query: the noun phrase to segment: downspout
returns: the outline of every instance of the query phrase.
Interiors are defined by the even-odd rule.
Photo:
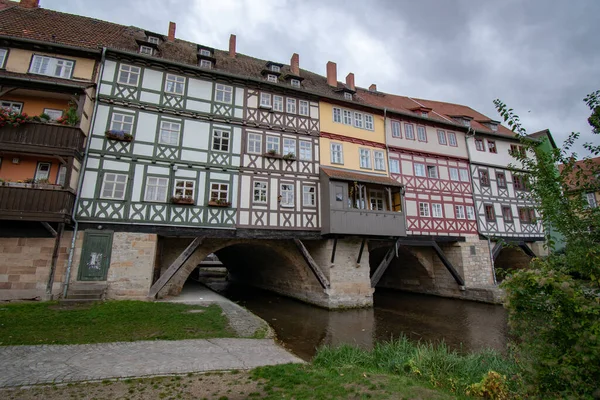
[[[488,244],[488,248],[490,260],[490,264],[492,271],[493,275],[493,279],[494,285],[498,285],[497,284],[494,261],[493,258],[493,253],[491,245],[491,241],[489,237],[480,233],[478,233],[482,236],[487,239]],[[474,131],[470,134],[473,128],[469,127],[465,136],[465,140],[467,151],[469,163],[471,159],[470,149],[468,143],[468,138],[474,137],[475,133]],[[470,183],[472,192],[474,195],[473,176],[471,175]],[[470,169],[469,167],[469,172],[471,172]]]
[[[66,298],[70,281],[71,270],[73,262],[73,258],[78,230],[78,223],[76,216],[80,195],[82,189],[85,167],[87,163],[92,134],[95,122],[95,117],[97,112],[98,104],[97,98],[101,79],[103,72],[104,63],[106,54],[106,47],[104,47],[101,54],[100,67],[98,71],[98,75],[96,81],[96,96],[93,112],[92,112],[90,128],[87,137],[86,147],[83,161],[81,165],[73,211],[72,218],[74,222],[74,229],[69,253],[67,266],[63,288],[63,298]]]

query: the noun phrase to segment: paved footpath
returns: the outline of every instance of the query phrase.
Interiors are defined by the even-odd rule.
[[[6,387],[50,383],[58,383],[132,377],[175,374],[216,370],[241,369],[248,369],[260,366],[304,362],[277,345],[272,339],[200,339],[196,340],[123,342],[77,345],[0,346],[0,387]]]

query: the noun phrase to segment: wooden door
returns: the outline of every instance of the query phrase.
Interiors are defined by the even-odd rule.
[[[85,233],[79,270],[78,275],[78,280],[83,281],[106,281],[107,273],[110,263],[110,259],[112,247],[112,232],[102,231],[86,231]]]

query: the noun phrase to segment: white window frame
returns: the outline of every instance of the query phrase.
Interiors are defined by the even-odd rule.
[[[354,112],[354,126],[357,128],[363,129],[363,114],[358,112]]]
[[[278,65],[272,64],[271,63],[270,70],[273,72],[280,72],[280,67]]]
[[[201,68],[205,68],[210,69],[212,68],[212,61],[203,59],[201,59],[199,65]]]
[[[280,186],[280,193],[281,199],[279,203],[281,207],[286,207],[286,208],[295,206],[295,187],[294,183],[280,183],[279,188]]]
[[[316,206],[316,186],[314,185],[302,185],[303,202],[303,206],[312,207]]]
[[[385,196],[383,191],[382,190],[370,189],[369,192],[369,204],[370,210],[375,211],[386,211]],[[375,208],[374,205],[374,199],[375,201]],[[381,205],[381,208],[378,206]]]
[[[586,193],[586,197],[587,207],[590,208],[596,208],[598,204],[597,203],[594,192],[588,192],[590,193]]]
[[[63,110],[47,108],[44,108],[43,113],[49,116],[51,121],[55,121],[59,119],[59,118],[63,116]]]
[[[218,195],[215,200],[225,200],[225,202],[229,202],[229,183],[223,182],[210,182],[209,201],[215,201],[213,195],[213,193],[217,193]],[[221,196],[224,192],[225,194],[225,199],[222,199]],[[214,185],[217,185],[217,189],[213,188]],[[222,188],[225,187],[225,189]]]
[[[398,159],[393,158],[389,158],[389,169],[390,173],[400,174],[400,163]]]
[[[414,125],[412,124],[407,123],[406,122],[404,132],[405,130],[405,138],[409,140],[415,140],[415,138]]]
[[[417,125],[417,135],[418,141],[423,142],[427,142],[427,134],[426,129],[425,127],[421,125]]]
[[[456,134],[455,132],[447,132],[448,136],[448,141],[449,145],[453,147],[457,147],[458,146]]]
[[[228,85],[217,83],[215,86],[215,101],[221,103],[228,104],[232,104],[233,100],[233,87]]]
[[[152,36],[148,36],[147,38],[147,42],[158,45],[160,43],[160,39],[158,37]]]
[[[254,180],[253,183],[253,193],[252,195],[253,203],[266,204],[268,201],[268,182],[261,180]]]
[[[10,112],[21,113],[23,108],[23,103],[21,102],[2,100],[0,103],[0,107]]]
[[[153,55],[154,51],[154,50],[152,47],[143,45],[140,45],[139,53],[142,54]]]
[[[402,136],[401,129],[401,123],[398,121],[391,121],[391,125],[392,137],[399,138],[403,137]]]
[[[299,110],[299,115],[308,116],[309,114],[309,102],[304,100],[299,100],[299,105],[298,112]]]
[[[455,205],[455,217],[458,219],[466,219],[466,217],[465,210],[463,205]]]
[[[164,144],[174,146],[178,146],[181,129],[181,123],[167,120],[162,120],[160,126],[158,142],[161,144]],[[169,140],[165,140],[166,137]]]
[[[136,116],[122,113],[116,112],[112,114],[111,121],[110,130],[123,131],[127,133],[132,134],[135,121],[135,117]],[[129,130],[123,129],[125,125],[131,125],[131,128]],[[116,129],[114,124],[120,124],[122,129]],[[125,118],[131,118],[131,122],[125,122]],[[117,120],[121,117],[121,121]]]
[[[206,49],[200,49],[199,52],[200,55],[203,56],[208,56],[208,57],[212,56],[212,54],[210,50]]]
[[[385,171],[385,156],[383,151],[381,151],[373,150],[374,168],[375,170],[384,171]]]
[[[231,132],[226,130],[220,129],[213,129],[212,136],[212,143],[211,150],[214,151],[228,153],[231,148]],[[214,148],[217,143],[216,139],[218,139],[218,148]],[[227,148],[223,151],[224,146]]]
[[[460,180],[462,182],[469,182],[469,174],[468,170],[464,168],[460,168],[459,170]]]
[[[33,55],[32,61],[29,69],[29,73],[40,75],[62,78],[71,80],[74,68],[75,62],[76,61],[41,55]]]
[[[467,206],[465,207],[466,211],[466,215],[468,220],[475,220],[475,214],[474,207],[472,206]]]
[[[248,153],[257,154],[262,154],[262,134],[254,133],[249,132],[247,138],[248,136],[247,151]]]
[[[8,50],[6,49],[0,48],[0,69],[6,68],[5,67],[5,63],[7,58]]]
[[[118,78],[117,79],[117,83],[124,85],[133,86],[137,87],[139,85],[139,81],[141,73],[141,67],[125,64],[121,64],[119,68]],[[135,83],[131,83],[131,77],[135,75]],[[127,77],[124,82],[122,79],[123,75]]]
[[[176,178],[174,181],[173,194],[174,197],[190,198],[195,199],[195,184],[196,184],[195,180],[191,179]],[[191,188],[187,185],[191,182]],[[191,190],[191,194],[187,195],[186,193],[190,192]]]
[[[312,142],[304,140],[300,140],[299,143],[299,159],[305,161],[312,161],[313,157],[312,150]]]
[[[450,180],[455,181],[460,181],[459,168],[449,167],[449,172]]]
[[[167,201],[167,197],[169,185],[169,178],[165,177],[149,176],[146,179],[146,183],[144,197],[144,201],[149,202],[163,202],[163,203]],[[149,188],[155,188],[155,193],[149,193]],[[156,180],[155,183],[151,183],[150,180]]]
[[[65,184],[67,170],[67,166],[65,165],[59,165],[59,169],[57,174],[56,183],[57,185],[61,185],[61,186]]]
[[[439,177],[438,167],[434,165],[427,165],[426,167],[427,173],[427,177],[430,178],[434,179],[438,179]]]
[[[186,81],[185,77],[173,74],[166,74],[165,81],[165,92],[178,95],[183,95],[185,91],[185,85]]]
[[[367,169],[372,169],[371,159],[372,157],[371,150],[366,148],[359,148],[359,160],[360,168]]]
[[[102,186],[100,193],[100,198],[105,199],[124,200],[126,194],[128,179],[128,175],[111,172],[105,172],[103,178]],[[118,184],[123,186],[122,192],[122,196],[116,198],[115,193],[119,190],[116,190]],[[113,187],[109,196],[105,195],[105,192],[107,184],[113,184]],[[118,177],[125,177],[125,182],[119,182]],[[112,176],[111,180],[107,179]]]
[[[286,112],[292,114],[296,114],[297,110],[297,104],[296,99],[292,98],[286,98]]]
[[[275,150],[276,154],[281,154],[281,138],[278,136],[267,135],[266,138],[266,150],[267,154],[270,150]],[[274,146],[275,142],[276,144],[276,149]]]
[[[344,93],[344,97],[347,101],[348,100],[352,101],[353,100],[353,96],[352,93],[346,92]]]
[[[371,130],[371,131],[374,130],[374,120],[372,115],[370,114],[364,114],[364,129]]]
[[[276,75],[272,74],[267,74],[267,81],[275,83],[279,82],[278,81],[278,77]]]
[[[442,130],[437,130],[438,139],[438,143],[441,145],[447,146],[448,144],[447,138],[446,136],[446,132]]]
[[[283,155],[293,154],[295,158],[297,153],[296,144],[296,140],[291,138],[286,138],[284,137],[282,142],[283,146],[282,156]]]
[[[301,85],[301,84],[300,80],[296,79],[291,79],[290,84],[292,85],[290,86],[296,87],[300,87]]]
[[[352,125],[352,120],[353,122],[352,116],[352,112],[349,110],[343,109],[342,112],[343,120],[343,124],[348,125]]]
[[[340,123],[342,123],[342,109],[337,107],[333,107],[332,111],[333,117],[333,122]]]
[[[271,98],[272,100],[272,98],[270,93],[261,92],[260,95],[260,107],[265,108],[271,108],[272,106]]]
[[[331,142],[330,145],[330,162],[333,164],[342,164],[344,163],[343,154],[343,144],[341,143]]]
[[[423,202],[419,202],[419,216],[422,217],[429,217],[431,216],[430,212],[430,208],[429,203]]]
[[[434,218],[443,218],[443,208],[441,203],[432,203],[431,206],[431,216]]]
[[[283,112],[284,107],[283,106],[284,101],[283,100],[283,96],[275,95],[273,95],[273,108],[272,108],[274,111]]]
[[[420,177],[427,177],[427,172],[426,165],[424,164],[418,163],[414,163],[414,172],[415,176]]]
[[[42,180],[49,180],[50,174],[52,167],[52,163],[48,162],[38,162],[36,166],[36,170],[34,175],[34,179],[37,181]],[[43,170],[39,167],[43,167],[41,166],[47,167],[47,169]]]

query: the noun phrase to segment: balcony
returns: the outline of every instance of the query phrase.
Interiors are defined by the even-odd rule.
[[[352,209],[342,210],[329,209],[329,234],[363,235],[374,236],[406,236],[405,221],[404,213],[389,211],[357,210]]]
[[[22,186],[8,186],[5,184],[0,186],[0,220],[12,220],[54,222],[67,222],[70,220],[75,198],[74,192],[59,187],[53,188],[44,188],[29,184],[22,184]]]
[[[49,124],[30,122],[17,127],[5,126],[0,128],[0,149],[8,152],[27,153],[49,155],[56,155],[69,157],[74,156],[81,157],[84,151],[85,136],[79,127],[75,127],[56,124]]]

